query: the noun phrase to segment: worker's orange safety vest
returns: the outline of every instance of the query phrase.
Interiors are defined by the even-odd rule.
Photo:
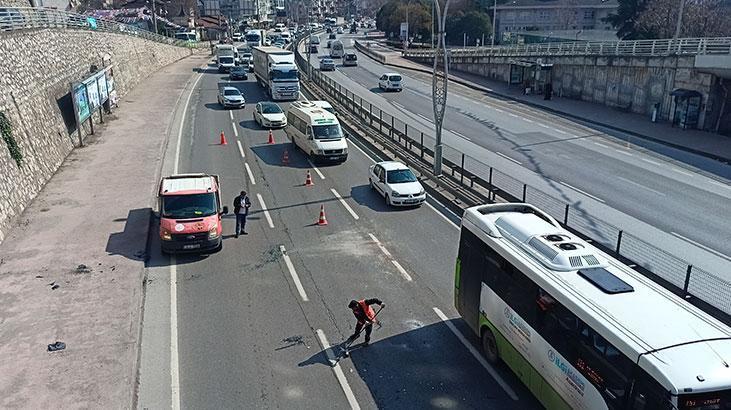
[[[373,322],[375,318],[375,313],[371,306],[367,304],[366,303],[364,298],[363,300],[359,300],[358,302],[362,309],[365,313],[369,321]]]

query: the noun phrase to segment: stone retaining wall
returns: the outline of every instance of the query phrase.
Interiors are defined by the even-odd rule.
[[[42,29],[0,33],[0,111],[10,120],[13,136],[23,156],[20,167],[11,156],[6,143],[0,140],[0,243],[4,239],[6,231],[54,173],[78,142],[70,96],[70,84],[86,77],[92,65],[102,68],[102,59],[111,60],[118,96],[122,97],[144,77],[173,62],[190,55],[190,49],[158,43],[126,35],[68,29]],[[81,135],[87,135],[88,129],[83,127]],[[93,198],[79,198],[80,202]]]

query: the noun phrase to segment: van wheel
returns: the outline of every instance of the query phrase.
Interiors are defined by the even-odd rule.
[[[388,194],[385,194],[384,198],[385,202],[385,203],[387,206],[391,206],[391,204]]]
[[[371,190],[375,190],[375,187],[373,182],[369,177],[369,182],[370,188]]]
[[[489,328],[485,327],[483,331],[481,339],[483,352],[488,362],[494,364],[498,363],[499,359],[499,353],[496,341],[493,333]]]

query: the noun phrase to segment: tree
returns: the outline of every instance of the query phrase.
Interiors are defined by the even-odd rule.
[[[618,0],[619,6],[616,13],[609,16],[602,20],[609,23],[617,30],[617,37],[621,39],[637,39],[650,38],[649,33],[643,32],[636,27],[636,19],[641,12],[645,10],[647,0]]]
[[[728,17],[729,10],[724,7],[723,0],[686,0],[683,11],[682,23],[679,37],[719,37],[731,35],[731,24]],[[636,18],[636,27],[647,34],[651,38],[672,38],[675,32],[680,0],[648,0],[646,7]]]
[[[447,19],[447,39],[448,43],[461,45],[463,42],[463,34],[466,34],[469,39],[469,44],[475,44],[475,39],[481,39],[483,35],[490,36],[492,30],[491,21],[486,13],[472,10],[454,17]]]

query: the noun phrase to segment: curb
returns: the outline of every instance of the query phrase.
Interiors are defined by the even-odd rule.
[[[585,118],[562,111],[524,100],[515,98],[514,96],[497,92],[475,83],[450,75],[449,81],[468,87],[482,91],[488,94],[524,104],[531,107],[539,109],[567,118],[587,123],[631,135],[635,137],[707,158],[728,164],[731,164],[731,158],[718,155],[680,145],[616,126]],[[368,53],[362,53],[381,64],[402,69],[420,72],[428,74],[432,74],[432,70],[423,69],[416,67],[406,67],[401,65],[379,61]]]

